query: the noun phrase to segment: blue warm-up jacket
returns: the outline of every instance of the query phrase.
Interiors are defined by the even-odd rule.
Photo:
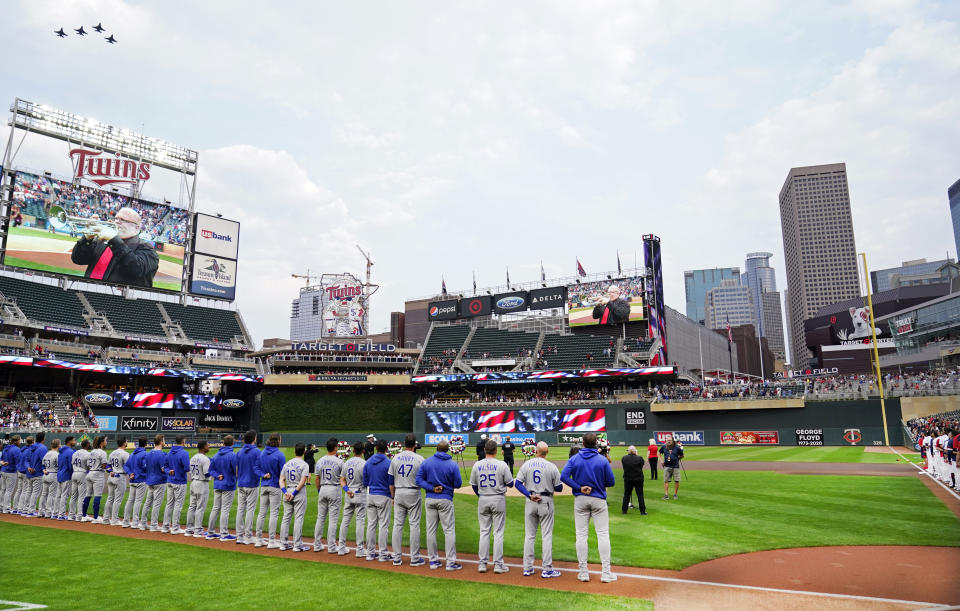
[[[587,485],[592,489],[589,496],[606,500],[606,489],[615,485],[615,479],[610,463],[593,448],[583,448],[568,461],[561,472],[561,481],[572,488],[574,496],[582,496],[580,488]]]
[[[261,477],[269,472],[270,476],[268,479],[261,479],[262,486],[269,487],[279,488],[279,483],[280,473],[285,463],[285,455],[276,447],[268,446],[260,453],[258,467]]]
[[[462,479],[460,470],[449,454],[437,451],[433,456],[427,458],[421,465],[416,475],[417,485],[426,490],[427,498],[443,499],[452,500],[454,489],[462,487]],[[443,486],[443,490],[439,493],[432,491],[437,484]]]
[[[29,462],[26,466],[35,469],[32,473],[28,471],[26,475],[29,478],[35,478],[43,475],[43,469],[42,460],[48,451],[48,449],[41,441],[33,444],[33,451],[30,457]]]
[[[391,497],[389,487],[391,478],[388,473],[390,460],[385,454],[378,452],[365,463],[362,476],[363,484],[368,489],[368,494]]]
[[[189,470],[189,457],[188,453],[183,446],[174,445],[167,456],[166,468],[166,483],[179,485],[187,483],[186,477]],[[173,470],[173,475],[169,474]]]
[[[62,483],[71,480],[73,471],[72,464],[72,457],[74,450],[69,446],[61,446],[58,458],[58,468],[57,479],[58,483]]]
[[[237,489],[237,456],[233,451],[233,447],[222,447],[210,462],[209,474],[214,480],[214,490],[232,491]],[[220,475],[223,475],[223,479],[218,479]]]
[[[150,486],[167,483],[166,465],[167,461],[167,454],[162,450],[156,448],[146,454],[146,484]]]
[[[238,486],[245,488],[255,488],[259,486],[262,475],[258,465],[260,455],[260,451],[252,444],[244,444],[237,454],[237,466],[238,474],[237,479]]]

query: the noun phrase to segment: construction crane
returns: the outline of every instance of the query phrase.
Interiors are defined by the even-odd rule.
[[[367,311],[368,321],[370,308],[369,298],[380,288],[379,285],[371,283],[371,269],[374,264],[369,253],[363,250],[359,245],[355,245],[366,261],[366,273],[364,287],[364,307]]]
[[[306,274],[291,274],[291,277],[305,279],[305,286],[309,288],[311,279],[319,280],[322,277],[319,275],[311,274],[308,267]]]

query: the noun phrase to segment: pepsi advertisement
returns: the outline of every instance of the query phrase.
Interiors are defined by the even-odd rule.
[[[447,301],[430,302],[428,306],[428,316],[429,320],[452,320],[458,318],[458,300],[445,300]]]

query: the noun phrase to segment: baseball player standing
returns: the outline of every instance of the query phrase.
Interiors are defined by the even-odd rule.
[[[341,499],[340,480],[343,463],[337,456],[336,452],[338,439],[330,437],[326,443],[327,454],[316,463],[314,471],[318,493],[317,506],[317,521],[315,526],[313,552],[320,552],[323,548],[322,535],[325,522],[330,521],[327,530],[327,551],[332,554],[337,552],[337,524]]]
[[[362,473],[365,462],[364,455],[364,444],[361,440],[353,444],[353,452],[354,456],[347,460],[341,471],[340,483],[345,494],[342,507],[342,514],[338,545],[338,555],[346,555],[348,551],[346,544],[346,539],[351,521],[356,517],[355,533],[356,547],[356,557],[361,558],[365,556],[365,508],[367,501],[366,491],[363,485]]]
[[[209,443],[201,440],[197,445],[197,453],[190,460],[189,480],[190,499],[188,509],[185,536],[191,536],[195,538],[200,538],[207,535],[203,528],[203,519],[209,495],[209,477],[210,460],[206,455],[209,449]]]
[[[142,511],[146,493],[146,449],[147,437],[139,437],[137,446],[125,465],[125,470],[128,475],[128,482],[130,490],[124,510],[123,528],[137,528],[141,530],[145,529],[144,523],[142,519]]]
[[[166,467],[166,488],[167,498],[163,524],[161,532],[177,535],[183,532],[180,528],[180,518],[186,493],[190,459],[188,453],[183,446],[185,439],[184,435],[180,434],[175,437],[175,443],[167,456]]]
[[[538,525],[541,531],[542,563],[541,578],[559,577],[562,573],[552,568],[552,540],[555,512],[553,493],[562,491],[563,486],[560,480],[560,472],[554,464],[546,459],[549,449],[546,442],[540,441],[536,447],[536,457],[523,463],[517,475],[516,488],[528,499],[525,503],[525,522],[524,561],[523,576],[534,575],[535,543]]]
[[[43,480],[43,460],[49,450],[44,444],[45,436],[45,432],[42,431],[36,434],[36,439],[31,456],[30,462],[27,466],[27,479],[30,486],[30,493],[27,502],[27,517],[36,517],[40,516],[37,505],[41,495]]]
[[[32,461],[34,439],[33,435],[26,438],[26,445],[21,451],[17,467],[17,484],[13,502],[15,514],[28,514],[27,507],[31,490],[31,486],[27,476],[28,468]]]
[[[376,453],[365,463],[362,473],[362,482],[367,491],[366,519],[367,523],[366,539],[367,551],[366,560],[371,561],[375,559],[383,563],[390,559],[387,543],[390,513],[392,500],[390,494],[389,476],[388,472],[390,459],[386,456],[387,444],[386,440],[381,439],[376,442]]]
[[[3,513],[11,513],[13,510],[12,503],[18,481],[18,476],[17,465],[20,461],[21,452],[20,447],[20,435],[14,435],[4,447],[0,460],[0,477],[2,477],[3,487],[3,495],[0,501],[0,507]]]
[[[229,534],[229,515],[234,499],[236,489],[237,467],[237,457],[233,450],[234,437],[228,434],[223,440],[223,446],[210,462],[209,474],[214,480],[214,502],[209,518],[206,540],[217,539],[221,541],[237,540],[235,536]],[[219,518],[219,533],[213,528]]]
[[[279,449],[280,443],[280,435],[274,434],[269,438],[265,449],[260,453],[258,469],[261,473],[260,506],[256,524],[255,541],[255,547],[261,547],[265,545],[270,549],[280,549],[276,536],[278,517],[282,500],[282,495],[280,491],[280,474],[285,463],[285,457]],[[268,510],[269,512],[268,539],[265,541],[262,535],[264,522]]]
[[[590,580],[588,568],[588,541],[589,521],[593,520],[602,567],[601,582],[606,583],[617,581],[617,576],[611,572],[608,510],[606,500],[606,489],[615,485],[614,475],[609,461],[597,452],[597,435],[593,433],[586,433],[583,438],[583,448],[567,462],[561,474],[561,481],[572,488],[575,497],[574,506],[575,516],[576,550],[579,566],[578,579],[584,583]]]
[[[283,494],[283,515],[280,532],[280,545],[282,550],[290,550],[291,546],[287,542],[291,519],[293,520],[293,538],[292,551],[297,552],[308,551],[309,547],[303,544],[302,537],[303,524],[307,500],[307,492],[306,488],[309,477],[309,467],[303,459],[305,448],[304,443],[296,443],[295,448],[295,458],[287,462],[281,471],[280,480],[281,493]]]
[[[426,491],[426,536],[430,570],[439,569],[442,565],[438,555],[437,532],[438,524],[442,525],[445,541],[446,571],[456,571],[463,568],[456,560],[455,513],[452,499],[454,490],[463,486],[459,468],[455,463],[449,453],[449,443],[442,439],[437,445],[437,450],[435,454],[423,461],[416,475],[417,484]]]
[[[420,555],[420,525],[422,509],[422,498],[420,489],[415,478],[424,458],[415,452],[417,441],[413,433],[405,435],[404,448],[390,463],[388,471],[388,480],[394,501],[394,523],[392,536],[393,550],[393,566],[402,566],[402,538],[405,519],[409,522],[410,567],[423,566],[426,562]]]
[[[58,458],[58,470],[57,475],[59,504],[55,512],[55,518],[62,521],[67,519],[67,508],[72,487],[72,456],[74,452],[75,441],[73,436],[67,436],[60,450],[60,454]]]
[[[43,471],[42,482],[42,490],[39,502],[39,510],[40,516],[50,518],[56,513],[59,502],[59,490],[57,481],[60,439],[54,439],[51,443],[51,447],[42,460],[42,467]]]
[[[164,436],[158,433],[154,440],[154,449],[146,454],[146,480],[147,492],[144,510],[144,514],[147,519],[149,531],[156,532],[160,530],[159,522],[160,510],[163,503],[164,491],[167,480],[166,464],[168,455],[163,451],[165,444]]]
[[[87,492],[88,496],[83,499],[83,512],[86,520],[89,501],[92,496],[94,500],[94,516],[90,521],[99,524],[104,522],[99,513],[106,480],[105,466],[108,462],[105,450],[107,439],[103,436],[97,436],[94,441],[94,448],[90,453],[88,458],[87,481]]]
[[[256,510],[258,492],[262,477],[262,473],[259,469],[258,464],[260,452],[256,446],[257,431],[249,430],[244,435],[244,444],[237,454],[238,490],[238,510],[236,514],[236,544],[254,544],[253,529]]]
[[[72,463],[72,479],[70,509],[69,520],[80,521],[87,516],[81,513],[80,508],[80,503],[88,496],[86,474],[91,445],[89,439],[83,439],[81,443],[81,448],[75,451],[71,457]]]
[[[108,498],[104,512],[104,520],[114,526],[122,525],[121,514],[121,507],[129,478],[124,467],[129,459],[129,454],[126,450],[126,437],[118,437],[117,442],[117,448],[109,455],[108,460],[110,467],[110,473],[107,479]]]
[[[485,458],[475,463],[471,471],[470,483],[478,498],[478,519],[480,527],[478,572],[483,573],[487,572],[487,564],[490,553],[490,535],[493,528],[493,557],[495,573],[508,573],[510,568],[504,564],[503,549],[506,505],[505,498],[506,488],[515,486],[507,464],[496,458],[497,444],[495,440],[489,438],[484,445]]]

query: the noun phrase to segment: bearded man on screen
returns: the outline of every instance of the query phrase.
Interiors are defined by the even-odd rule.
[[[117,225],[117,232],[105,225],[98,228],[92,233],[84,235],[75,245],[71,254],[71,260],[75,264],[88,266],[83,277],[92,279],[147,288],[152,288],[154,275],[158,272],[159,258],[152,246],[139,238],[141,216],[132,208],[124,207],[117,212],[114,220]]]

